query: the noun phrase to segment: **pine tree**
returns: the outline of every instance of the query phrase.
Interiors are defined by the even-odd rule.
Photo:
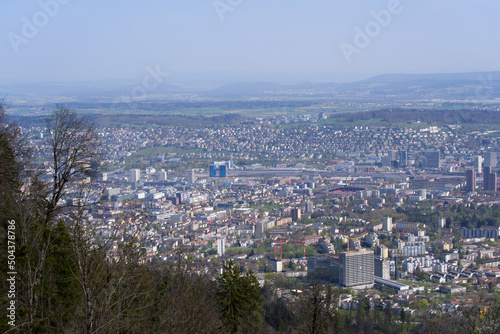
[[[233,260],[229,260],[228,264],[224,268],[224,272],[218,281],[219,285],[219,289],[217,295],[222,309],[224,328],[227,333],[257,333],[262,329],[263,317],[262,298],[259,292],[259,284],[255,275],[251,272],[244,274],[241,273],[240,268]]]

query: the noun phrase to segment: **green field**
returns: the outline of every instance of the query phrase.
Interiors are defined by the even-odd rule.
[[[417,285],[425,287],[429,287],[431,284],[421,282],[417,282],[402,280],[398,280],[397,282],[408,285]]]
[[[137,152],[133,154],[133,156],[148,157],[149,157],[161,154],[176,153],[195,153],[204,151],[200,149],[188,148],[183,148],[172,146],[158,146],[146,149]]]
[[[344,124],[342,125],[351,124],[357,124],[362,125],[372,123],[379,123],[383,122],[383,118],[374,118],[372,119],[365,120],[349,121],[340,121],[337,119],[330,119],[318,122],[318,124],[322,125],[337,124]]]

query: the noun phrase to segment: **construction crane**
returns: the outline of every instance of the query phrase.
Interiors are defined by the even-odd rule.
[[[286,244],[287,242],[288,241],[281,239],[275,241],[280,243],[279,247],[280,251],[280,258],[282,261],[282,250],[283,240]],[[276,245],[273,247],[275,252],[274,258],[276,259]]]

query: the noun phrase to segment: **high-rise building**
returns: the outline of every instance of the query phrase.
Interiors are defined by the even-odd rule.
[[[379,257],[374,257],[374,276],[376,276],[385,279],[390,279],[390,263],[388,259]]]
[[[398,256],[394,256],[395,272],[395,280],[398,280],[399,278],[398,263],[399,263],[398,258]]]
[[[474,170],[470,169],[466,171],[466,185],[465,190],[468,192],[472,192],[475,190],[476,186],[476,173]]]
[[[158,172],[157,177],[159,181],[165,181],[167,180],[167,176],[168,176],[166,171],[163,169]]]
[[[483,177],[483,189],[485,190],[489,190],[488,177],[491,171],[491,167],[484,167],[482,171]]]
[[[195,171],[196,170],[192,169],[188,172],[187,178],[189,183],[194,183],[196,180]]]
[[[446,218],[438,218],[437,223],[438,228],[444,228],[446,225]]]
[[[219,177],[227,177],[227,170],[231,168],[227,167],[232,165],[232,161],[218,161],[209,166],[209,176],[212,177],[217,177],[217,174],[219,174]]]
[[[217,253],[219,257],[222,257],[225,253],[225,239],[217,239]]]
[[[219,168],[219,176],[222,177],[226,177],[227,175],[227,169],[226,165],[220,165]]]
[[[440,168],[440,152],[438,151],[434,151],[430,152],[425,152],[426,168],[432,169],[436,169]]]
[[[392,167],[391,158],[390,156],[384,156],[381,158],[382,166],[383,167]]]
[[[209,177],[216,177],[217,175],[217,166],[215,165],[210,165],[209,168]]]
[[[380,245],[378,246],[377,247],[377,255],[382,258],[388,258],[389,253],[388,251],[388,247],[384,245]]]
[[[299,208],[292,208],[291,211],[291,216],[293,221],[299,221],[301,218],[301,209]]]
[[[307,257],[307,271],[309,276],[313,279],[317,279],[326,280],[338,284],[339,280],[339,258],[335,256],[327,255],[316,255],[318,256]]]
[[[496,192],[497,190],[497,177],[496,173],[491,171],[491,167],[487,166],[488,167],[483,167],[483,189],[487,191],[492,191]]]
[[[283,271],[282,260],[277,260],[279,259],[270,258],[272,259],[268,259],[268,264],[272,265],[273,267],[273,271],[276,272],[281,272]]]
[[[495,192],[497,192],[497,175],[495,172],[491,172],[488,177],[488,182],[489,188],[488,190]]]
[[[388,153],[389,158],[390,156],[391,161],[395,161],[397,157],[397,151],[393,150],[390,150]]]
[[[130,172],[130,181],[133,182],[138,182],[140,179],[140,169],[131,169]]]
[[[486,152],[485,155],[484,159],[483,166],[492,167],[496,167],[497,165],[497,152]]]
[[[427,196],[427,191],[424,187],[424,189],[417,189],[415,192],[415,194],[423,200],[425,200]]]
[[[392,222],[392,217],[384,217],[383,220],[383,231],[390,232],[392,232],[392,227],[393,229]]]
[[[361,243],[359,239],[353,238],[349,238],[348,241],[348,245],[349,249],[353,251],[357,251],[357,250],[361,249]]]
[[[235,168],[234,164],[232,160],[228,160],[230,161],[214,161],[214,163],[213,164],[217,166],[225,165],[228,170],[231,170]]]
[[[474,166],[473,164],[474,169],[477,173],[481,173],[481,172],[483,165],[483,161],[484,161],[483,157],[479,156],[476,156],[474,159]]]
[[[398,164],[397,159],[397,152],[393,150],[389,150],[387,154],[387,156],[382,157],[382,166],[385,167],[391,167],[389,168],[395,167],[396,164]]]
[[[399,167],[403,168],[408,166],[408,156],[407,151],[400,151],[399,154]]]
[[[360,288],[360,289],[373,287],[374,281],[374,256],[373,252],[366,249],[354,252],[341,252],[339,255],[339,284],[345,287]]]
[[[308,213],[312,213],[314,210],[314,205],[312,201],[308,201],[307,203],[306,201],[306,212]]]

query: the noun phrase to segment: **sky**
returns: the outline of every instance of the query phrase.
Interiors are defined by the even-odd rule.
[[[237,73],[287,74],[292,77],[339,81],[385,73],[437,73],[491,71],[500,70],[500,0],[350,0],[122,0],[1,0],[0,5],[0,83],[19,81],[31,82],[82,81],[131,78],[143,76],[151,68],[170,73],[182,72]]]

